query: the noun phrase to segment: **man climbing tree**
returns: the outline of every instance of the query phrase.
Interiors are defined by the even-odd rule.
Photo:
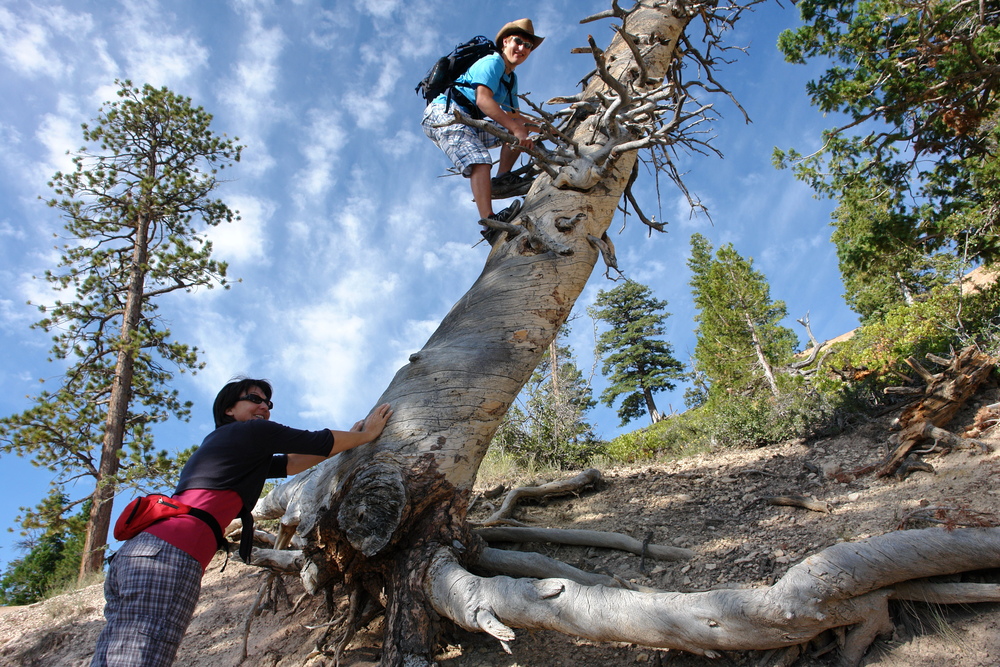
[[[672,356],[672,345],[658,338],[665,333],[664,321],[670,315],[664,311],[668,302],[654,298],[649,287],[633,281],[627,281],[608,291],[600,290],[590,313],[591,317],[608,325],[608,329],[598,336],[597,353],[604,358],[601,374],[609,377],[610,383],[601,395],[601,401],[610,408],[618,398],[624,396],[617,412],[623,426],[646,413],[653,424],[663,419],[654,401],[654,393],[675,388],[674,380],[684,379],[683,365]]]
[[[567,319],[600,256],[611,267],[618,261],[607,232],[623,195],[631,198],[639,151],[656,151],[658,164],[671,174],[670,156],[684,146],[704,147],[703,123],[711,106],[691,96],[722,87],[712,76],[718,39],[742,9],[709,2],[639,1],[626,11],[618,3],[590,20],[613,19],[615,36],[606,52],[591,37],[585,50],[596,66],[581,92],[552,102],[568,105],[558,113],[538,112],[539,140],[531,150],[541,172],[512,221],[487,221],[503,233],[492,247],[481,276],[452,308],[423,347],[408,358],[378,402],[390,402],[396,411],[377,441],[333,458],[271,491],[253,510],[258,517],[280,519],[279,547],[289,544],[294,532],[305,543],[301,549],[256,549],[254,564],[298,575],[309,593],[346,599],[346,608],[329,606],[330,620],[316,650],[337,655],[378,610],[384,611],[381,665],[414,667],[433,664],[440,631],[448,621],[468,631],[489,633],[505,647],[516,638],[514,628],[543,628],[590,638],[681,649],[714,658],[731,649],[789,649],[774,661],[788,665],[804,644],[829,629],[837,629],[845,664],[856,664],[875,637],[891,626],[888,598],[931,594],[927,589],[895,589],[895,582],[1000,565],[1000,529],[901,531],[863,543],[841,543],[808,557],[770,587],[682,593],[636,589],[627,582],[601,580],[540,554],[513,553],[499,562],[467,520],[473,482],[499,423]],[[696,21],[700,40],[687,40],[684,32]],[[638,543],[642,554],[661,545]],[[704,80],[685,80],[696,71]],[[547,141],[553,150],[535,150]],[[454,122],[477,123],[457,116]]]
[[[216,172],[239,160],[241,149],[233,140],[216,136],[208,129],[213,116],[165,88],[137,87],[126,81],[119,82],[118,100],[105,104],[93,126],[83,124],[83,139],[91,145],[74,155],[75,171],[55,174],[51,184],[56,196],[48,204],[64,214],[68,237],[58,269],[44,274],[53,287],[73,298],[38,307],[46,315],[35,326],[54,334],[53,358],[69,362],[58,390],[41,392],[30,409],[0,421],[1,450],[26,456],[55,473],[57,484],[86,475],[95,481],[80,573],[81,577],[102,568],[115,491],[123,477],[140,477],[169,468],[166,452],[155,453],[149,426],[172,415],[186,420],[189,408],[167,384],[172,376],[171,366],[181,371],[200,369],[196,349],[172,340],[157,313],[156,298],[177,291],[226,284],[226,265],[211,258],[212,245],[200,235],[206,227],[237,219],[223,201],[209,198],[218,184]],[[67,502],[66,510],[87,498]]]

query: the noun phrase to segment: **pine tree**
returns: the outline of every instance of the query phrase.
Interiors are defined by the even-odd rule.
[[[617,412],[623,426],[647,413],[653,424],[662,418],[654,400],[654,393],[675,389],[674,380],[684,379],[683,365],[673,357],[671,344],[658,338],[665,333],[664,321],[669,315],[665,310],[667,302],[654,298],[649,287],[633,281],[628,281],[608,291],[601,290],[589,312],[592,317],[607,324],[609,328],[598,336],[597,353],[603,357],[602,374],[609,377],[610,383],[600,396],[601,402],[610,407],[623,396]]]
[[[774,368],[787,362],[797,346],[797,339],[791,330],[778,324],[786,315],[785,303],[771,300],[766,278],[752,267],[752,260],[742,258],[729,243],[713,254],[713,248],[703,236],[695,234],[691,238],[692,254],[688,264],[692,271],[691,284],[698,315],[697,341],[694,354],[697,370],[704,373],[710,385],[709,395],[719,391],[756,394],[764,388],[774,395],[780,394]]]
[[[512,454],[520,460],[564,467],[582,464],[600,448],[600,444],[586,415],[596,404],[588,381],[577,365],[574,354],[569,346],[558,344],[558,336],[546,352],[521,394],[523,408],[513,404],[492,442]],[[565,326],[559,333],[565,335]]]
[[[54,334],[53,360],[68,363],[59,389],[41,392],[27,412],[0,420],[2,450],[28,457],[55,473],[57,485],[87,475],[95,482],[80,575],[101,570],[116,487],[126,475],[139,478],[170,466],[167,452],[154,452],[149,426],[172,415],[186,420],[190,404],[181,402],[176,391],[168,387],[174,368],[182,372],[200,369],[196,349],[172,340],[157,311],[156,299],[172,292],[226,284],[226,265],[211,259],[212,245],[201,236],[204,228],[237,218],[223,202],[209,197],[218,184],[217,172],[240,158],[241,147],[210,132],[211,115],[165,88],[137,87],[127,81],[119,82],[118,100],[104,104],[94,126],[83,125],[83,138],[91,146],[82,148],[74,156],[75,171],[56,174],[50,184],[57,196],[48,202],[65,216],[67,237],[58,267],[44,275],[58,292],[73,296],[39,308],[45,317],[34,326]]]
[[[774,151],[778,165],[793,165],[797,176],[811,185],[816,192],[839,202],[832,224],[849,304],[865,319],[874,318],[941,283],[951,281],[977,263],[991,263],[1000,259],[999,208],[1000,178],[996,156],[1000,138],[1000,74],[994,64],[1000,55],[999,8],[988,3],[880,0],[860,4],[850,0],[804,0],[798,4],[805,26],[782,33],[778,44],[789,62],[804,63],[817,58],[829,64],[824,74],[807,86],[812,102],[825,114],[845,114],[842,125],[824,133],[822,150],[805,157],[794,151]]]
[[[68,518],[63,517],[69,498],[57,490],[53,490],[29,515],[21,518],[22,534],[28,538],[18,546],[28,551],[23,557],[12,560],[0,578],[0,604],[13,605],[31,604],[43,599],[51,591],[70,584],[76,580],[81,559],[90,507],[86,500],[79,512]]]

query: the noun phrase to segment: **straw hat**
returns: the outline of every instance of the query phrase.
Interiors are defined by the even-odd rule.
[[[535,36],[532,21],[526,17],[518,20],[507,23],[498,33],[494,42],[499,46],[501,45],[503,38],[513,33],[524,33],[529,38],[533,45],[533,48],[537,48],[542,42],[544,37]]]

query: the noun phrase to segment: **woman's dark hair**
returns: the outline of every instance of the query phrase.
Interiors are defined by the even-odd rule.
[[[272,396],[272,388],[268,380],[237,377],[232,380],[223,387],[218,394],[213,405],[213,414],[216,428],[235,421],[233,417],[225,413],[242,397],[246,395],[252,387],[258,387],[269,401]]]

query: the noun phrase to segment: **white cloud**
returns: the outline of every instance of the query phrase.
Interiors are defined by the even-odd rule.
[[[357,0],[354,5],[360,12],[368,14],[378,19],[389,19],[394,14],[401,4],[400,0]]]
[[[405,129],[400,129],[394,136],[380,140],[378,144],[381,149],[394,158],[400,158],[405,156],[413,151],[423,142],[427,140],[422,132],[419,133]]]
[[[224,384],[236,375],[259,375],[260,365],[255,355],[250,353],[251,343],[255,342],[259,326],[255,320],[247,318],[239,319],[221,313],[209,306],[196,310],[196,316],[192,318],[192,332],[183,334],[185,342],[189,342],[199,349],[200,358],[206,362],[206,367],[193,377],[194,382],[208,395],[214,396]]]
[[[336,113],[313,110],[308,113],[309,125],[303,129],[300,150],[306,159],[305,165],[295,176],[294,198],[300,210],[322,202],[336,182],[336,167],[345,139],[345,134],[339,123],[339,118]]]
[[[8,9],[0,7],[0,54],[12,69],[28,78],[40,76],[56,79],[71,73],[72,68],[65,59],[65,50],[58,48],[58,44],[80,40],[93,31],[93,18],[87,14],[75,14],[58,5],[41,8],[27,3],[23,3],[17,9],[22,13],[18,15]]]
[[[265,245],[265,231],[277,208],[275,203],[268,199],[244,194],[231,196],[226,199],[228,205],[239,213],[241,219],[232,223],[222,223],[207,230],[206,237],[213,242],[213,256],[220,260],[235,264],[254,262],[269,264],[269,258]]]
[[[36,134],[36,138],[45,148],[47,154],[42,159],[42,164],[38,166],[39,172],[36,176],[42,184],[57,171],[68,172],[73,170],[72,156],[66,152],[78,150],[83,142],[80,127],[80,117],[77,113],[65,112],[61,115],[45,114],[41,119]]]
[[[392,113],[393,108],[385,98],[380,99],[367,91],[363,93],[349,92],[344,95],[343,102],[344,107],[350,113],[358,127],[364,130],[372,131],[385,129],[384,119]]]
[[[187,31],[176,33],[171,32],[174,18],[159,11],[159,7],[156,3],[135,1],[125,4],[126,12],[119,28],[129,37],[120,41],[127,64],[127,75],[138,86],[148,83],[156,87],[165,86],[176,88],[188,83],[198,72],[207,66],[209,51],[196,37]]]
[[[305,305],[280,312],[276,318],[281,328],[273,337],[283,341],[278,361],[282,369],[295,377],[295,386],[299,389],[306,416],[329,421],[328,427],[347,429],[370,408],[383,388],[382,378],[373,377],[371,366],[382,358],[375,355],[375,332],[388,314],[386,306],[391,304],[398,286],[395,279],[362,262],[358,269],[344,273],[325,293],[317,295]]]
[[[474,247],[469,243],[447,242],[441,246],[434,249],[425,251],[422,256],[422,268],[428,272],[446,271],[451,274],[458,270],[469,270],[480,266],[482,259],[482,248]]]
[[[260,176],[275,165],[275,160],[267,149],[268,143],[266,138],[272,125],[284,115],[279,105],[274,102],[276,90],[281,73],[278,61],[288,40],[280,27],[265,27],[263,14],[247,9],[246,14],[247,26],[241,43],[247,45],[234,65],[228,81],[220,84],[220,99],[231,108],[238,121],[235,133],[247,147],[240,165],[254,176]]]

